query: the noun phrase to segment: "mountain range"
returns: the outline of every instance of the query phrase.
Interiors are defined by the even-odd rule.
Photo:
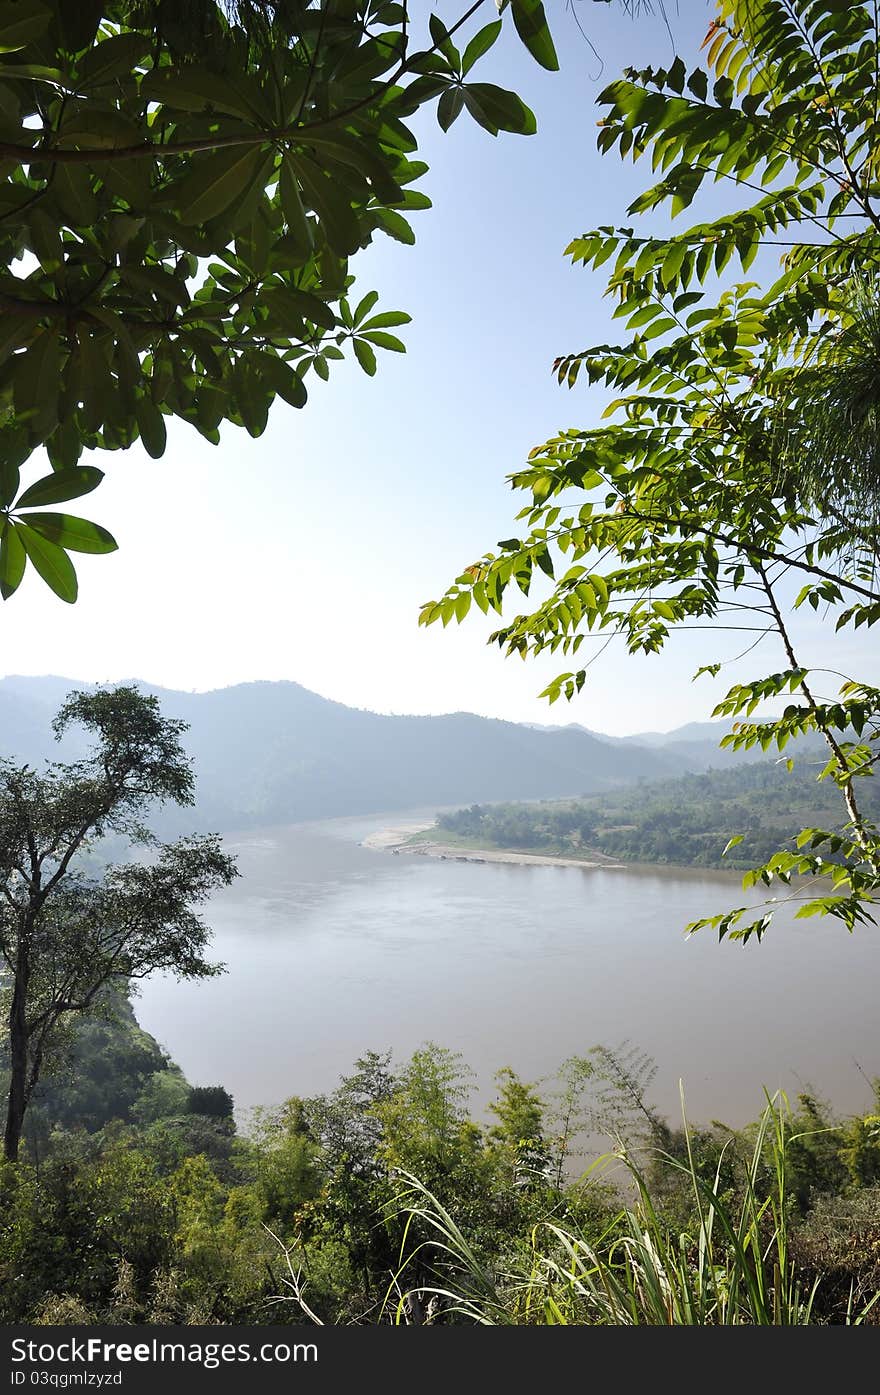
[[[551,732],[577,730],[605,743],[617,746],[636,746],[657,752],[661,750],[673,756],[675,773],[689,770],[695,771],[766,759],[765,753],[758,747],[745,751],[719,747],[720,740],[730,727],[722,721],[690,722],[667,733],[649,731],[621,737],[610,736],[574,723],[567,726],[542,726],[531,724],[535,730]]]
[[[226,829],[411,808],[582,795],[720,764],[731,757],[717,745],[725,725],[695,722],[670,733],[627,738],[609,738],[580,726],[546,727],[491,719],[464,712],[438,716],[391,716],[355,709],[318,695],[293,682],[251,682],[203,693],[177,692],[132,679],[159,698],[163,713],[188,723],[184,745],[195,762],[197,810],[167,812],[161,825]],[[75,759],[87,748],[83,733],[71,733],[59,749],[52,737],[50,722],[68,691],[95,686],[63,677],[8,677],[0,680],[0,756],[40,765],[44,759]]]

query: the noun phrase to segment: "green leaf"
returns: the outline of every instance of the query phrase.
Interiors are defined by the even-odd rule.
[[[36,204],[29,212],[27,218],[27,240],[43,270],[50,274],[55,272],[63,265],[64,255],[60,230],[57,218],[51,218]]]
[[[111,534],[104,528],[87,520],[72,515],[36,512],[27,514],[22,521],[43,539],[64,549],[93,554],[104,554],[117,550],[117,544]]]
[[[196,398],[196,416],[198,428],[204,435],[209,436],[213,433],[226,414],[229,403],[228,394],[215,388],[203,384],[199,389]]]
[[[559,64],[552,38],[550,34],[541,0],[511,0],[514,24],[521,40],[532,55],[541,66],[551,71],[558,71]]]
[[[58,32],[61,39],[61,48],[68,53],[77,53],[92,46],[95,41],[99,25],[105,13],[104,0],[54,0],[53,8],[57,15]]]
[[[20,484],[20,468],[11,457],[0,458],[0,509],[4,509],[10,506],[15,498]]]
[[[202,112],[208,107],[241,118],[251,124],[257,114],[247,101],[238,94],[228,79],[207,69],[188,64],[184,66],[165,66],[152,69],[141,81],[141,94],[149,99],[185,111]]]
[[[662,263],[660,275],[663,286],[668,287],[674,283],[688,250],[687,244],[683,242],[670,244]]]
[[[122,316],[104,304],[92,304],[89,309],[90,314],[109,329],[115,342],[117,355],[121,354],[126,362],[126,370],[136,378],[140,375],[140,360],[128,327]]]
[[[51,466],[57,472],[76,468],[83,448],[82,436],[74,417],[68,417],[46,438],[45,445]]]
[[[443,22],[437,15],[432,13],[429,17],[429,28],[434,47],[440,51],[454,70],[458,70],[461,62],[460,55],[452,40],[446,27]]]
[[[15,364],[16,370],[13,380],[13,393],[16,412],[49,432],[57,421],[57,405],[60,365],[60,347],[58,334],[54,330],[44,329],[37,334],[25,353]]]
[[[81,165],[59,163],[54,166],[54,175],[51,187],[51,198],[58,203],[64,216],[73,227],[91,229],[98,217],[98,202],[92,186],[92,179],[87,168]]]
[[[337,327],[337,319],[333,309],[316,295],[293,286],[285,285],[272,290],[273,301],[281,300],[303,318],[322,328],[331,331]]]
[[[33,80],[51,82],[61,84],[65,79],[65,74],[59,69],[40,64],[20,63],[0,63],[0,77],[6,80],[25,81]],[[25,132],[31,128],[23,128]]]
[[[0,365],[7,358],[32,331],[26,320],[20,320],[13,316],[9,316],[6,322],[0,319]]]
[[[188,304],[189,294],[181,279],[165,268],[157,265],[146,265],[134,266],[124,263],[120,268],[120,279],[138,290],[145,291],[172,305],[181,306]]]
[[[268,422],[269,397],[257,372],[252,370],[249,362],[241,358],[236,365],[234,373],[234,393],[236,406],[249,435],[257,439],[264,431]]]
[[[139,393],[135,401],[135,412],[140,438],[146,452],[152,459],[159,459],[164,453],[166,447],[167,433],[163,414],[147,395]]]
[[[357,250],[362,240],[360,224],[347,195],[329,178],[321,167],[306,157],[298,156],[295,162],[296,171],[305,192],[317,214],[331,250],[338,256],[347,257]]]
[[[477,60],[481,57],[493,46],[500,34],[504,23],[500,19],[486,25],[469,41],[463,55],[461,65],[462,73],[466,75]]]
[[[537,129],[536,121],[533,113],[515,93],[491,84],[474,83],[465,86],[465,100],[471,110],[468,98],[475,98],[481,110],[492,125],[498,129],[520,134],[534,134]]]
[[[459,115],[464,104],[464,90],[459,86],[451,86],[443,94],[438,102],[437,113],[438,123],[443,131],[447,131]]]
[[[29,559],[37,572],[55,594],[66,603],[76,602],[78,587],[75,570],[67,554],[63,548],[48,540],[22,522],[17,522],[15,531]]]
[[[294,161],[286,152],[282,159],[279,184],[281,203],[289,234],[304,263],[311,256],[313,249],[312,231],[301,200]]]
[[[353,324],[356,326],[361,325],[365,317],[379,300],[379,292],[372,290],[364,296],[355,309],[353,317]]]
[[[16,502],[15,509],[35,507],[63,502],[86,495],[95,489],[104,477],[103,472],[95,467],[81,466],[56,472],[38,481],[27,489]]]
[[[130,75],[136,64],[140,62],[149,50],[149,40],[145,35],[137,33],[123,33],[102,39],[90,48],[77,63],[77,85],[80,90],[98,87],[107,82]]]
[[[135,123],[115,109],[105,110],[88,106],[72,110],[63,120],[56,137],[56,143],[61,149],[80,148],[88,150],[95,148],[113,150],[140,143],[142,136],[141,130]]]
[[[368,340],[369,342],[387,350],[398,352],[405,352],[405,344],[396,337],[385,332],[361,329],[361,338]]]
[[[282,358],[268,351],[263,351],[253,362],[258,373],[272,390],[290,405],[300,409],[307,403],[307,391],[300,375],[293,367]]]
[[[375,353],[371,346],[362,339],[356,337],[353,341],[355,355],[363,371],[369,376],[375,375],[377,367],[377,362]]]
[[[44,34],[52,17],[52,9],[38,0],[6,0],[6,3],[0,4],[0,53],[19,51]]]
[[[113,194],[127,202],[135,213],[143,211],[151,204],[152,196],[149,174],[149,161],[119,159],[102,164],[101,175],[106,186]]]
[[[87,432],[97,430],[104,418],[110,387],[109,365],[103,348],[109,341],[109,336],[90,333],[81,325],[78,331],[78,353],[81,365],[82,380],[83,424]]]
[[[192,171],[174,189],[179,208],[180,221],[185,225],[191,226],[203,223],[222,214],[250,187],[263,163],[264,152],[260,144],[232,149],[197,158]]]
[[[403,193],[402,199],[396,201],[394,206],[402,208],[408,211],[423,211],[429,209],[433,206],[432,200],[426,195],[419,191],[407,189]]]
[[[16,528],[10,519],[5,519],[0,533],[0,594],[4,600],[8,599],[17,589],[22,579],[26,564],[26,553]]]
[[[130,213],[119,212],[111,215],[101,229],[108,247],[112,253],[118,253],[124,250],[141,231],[146,220]]]
[[[465,87],[463,91],[464,105],[466,110],[481,127],[494,137],[498,135],[498,126],[492,122],[484,111],[477,97],[469,88]]]
[[[362,318],[362,308],[367,299],[365,297],[354,318],[354,323],[365,330],[381,329],[402,326],[411,322],[411,317],[408,313],[400,311],[393,311],[381,312],[377,315],[364,322]],[[368,309],[378,300],[378,293],[370,293],[373,298]]]
[[[408,245],[413,245],[415,241],[415,235],[410,226],[401,214],[389,209],[377,209],[372,211],[376,224],[385,232],[396,240]]]
[[[366,142],[336,131],[332,136],[316,135],[309,136],[309,144],[315,148],[320,159],[327,157],[354,170],[368,179],[378,200],[385,204],[397,204],[404,198],[403,190],[393,175],[387,158],[381,158],[374,153]]]

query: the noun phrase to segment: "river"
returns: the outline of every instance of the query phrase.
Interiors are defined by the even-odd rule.
[[[366,1050],[392,1050],[397,1064],[428,1040],[459,1052],[476,1074],[472,1109],[484,1111],[496,1069],[509,1064],[527,1081],[549,1080],[566,1057],[627,1039],[654,1057],[658,1068],[650,1098],[665,1114],[678,1119],[681,1078],[691,1119],[743,1123],[760,1112],[764,1088],[795,1094],[809,1085],[843,1112],[871,1106],[866,1077],[880,1074],[880,1025],[877,1010],[880,933],[872,926],[851,934],[831,919],[797,920],[782,910],[761,944],[720,943],[709,930],[686,940],[684,923],[743,902],[737,876],[675,868],[570,868],[475,864],[385,853],[359,846],[367,833],[414,815],[338,820],[226,836],[225,847],[237,855],[242,877],[207,906],[215,958],[228,965],[224,976],[188,984],[157,976],[143,985],[136,1012],[196,1085],[222,1083],[232,1092],[242,1121],[250,1107],[330,1090]]]

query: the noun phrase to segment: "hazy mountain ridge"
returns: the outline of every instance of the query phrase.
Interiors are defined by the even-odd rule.
[[[531,724],[534,730],[548,732],[576,730],[614,747],[638,747],[665,761],[668,773],[677,774],[684,770],[696,772],[713,767],[721,767],[736,763],[764,759],[765,753],[758,747],[745,751],[720,747],[721,738],[730,730],[730,723],[723,721],[689,722],[666,733],[650,731],[619,737],[598,732],[575,722],[566,726],[545,726]]]
[[[204,693],[186,693],[130,679],[159,698],[164,713],[189,723],[183,743],[196,762],[197,810],[176,812],[168,822],[216,827],[282,822],[430,805],[550,798],[592,793],[708,766],[725,758],[713,741],[675,741],[675,732],[662,737],[662,749],[630,738],[606,738],[577,725],[544,728],[459,713],[436,716],[390,716],[352,708],[322,697],[293,682],[252,682]],[[73,732],[60,747],[52,738],[50,722],[68,690],[96,686],[64,678],[11,676],[0,680],[0,754],[18,760],[69,759],[81,754],[83,739]]]

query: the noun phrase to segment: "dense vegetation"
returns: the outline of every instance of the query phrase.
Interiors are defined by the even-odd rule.
[[[778,847],[791,846],[805,822],[820,822],[834,815],[838,792],[816,779],[816,771],[803,763],[790,772],[772,761],[725,770],[713,770],[576,800],[478,805],[437,815],[437,828],[476,847],[495,847],[553,855],[589,857],[597,853],[621,860],[714,867],[749,868],[769,858]],[[862,804],[869,815],[880,815],[880,796],[868,785]],[[732,833],[740,835],[741,841],[724,854]]]
[[[880,1284],[880,1092],[866,1115],[836,1121],[826,1106],[805,1092],[791,1111],[782,1103],[748,1128],[672,1128],[649,1105],[652,1066],[631,1048],[595,1048],[564,1063],[556,1080],[538,1089],[501,1070],[489,1121],[469,1112],[469,1072],[457,1055],[428,1043],[397,1068],[386,1054],[368,1053],[330,1095],[288,1099],[279,1107],[256,1112],[245,1134],[238,1133],[223,1087],[193,1089],[134,1020],[126,1000],[106,996],[100,1015],[78,1025],[60,1074],[42,1088],[28,1128],[26,1157],[0,1174],[0,1321],[49,1323],[412,1322],[846,1321],[861,1314]],[[686,1279],[703,1307],[689,1319],[671,1288],[666,1317],[637,1300],[637,1268],[648,1254],[631,1246],[638,1192],[625,1169],[590,1171],[581,1149],[601,1132],[611,1136],[641,1180],[641,1220],[673,1287]],[[719,1211],[710,1272],[701,1273],[696,1249],[709,1202]],[[763,1299],[743,1286],[737,1245],[760,1267],[772,1250]],[[607,1279],[600,1302],[594,1271]]]

